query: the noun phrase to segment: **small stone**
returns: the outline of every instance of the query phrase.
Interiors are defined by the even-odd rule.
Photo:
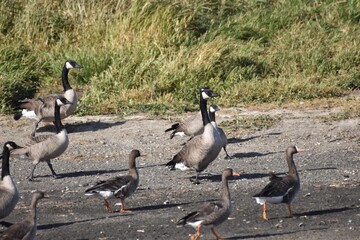
[[[303,222],[299,223],[298,227],[299,226],[300,227],[304,226],[304,223]]]

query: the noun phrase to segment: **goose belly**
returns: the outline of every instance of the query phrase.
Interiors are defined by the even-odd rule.
[[[32,146],[31,151],[31,156],[32,156],[34,160],[45,161],[55,158],[61,155],[67,148],[69,144],[69,140],[65,128],[64,130],[43,142],[41,142]]]
[[[17,189],[11,177],[9,176],[5,176],[1,182],[0,189],[0,202],[1,200],[0,209],[0,219],[1,219],[9,215],[15,207],[19,199],[19,194]]]
[[[273,197],[255,197],[256,202],[261,205],[263,205],[265,201],[268,203],[276,204],[284,202],[283,201],[284,196],[275,196]]]
[[[77,107],[77,96],[76,92],[72,89],[70,89],[64,92],[64,97],[69,101],[73,103],[71,104],[67,104],[61,107],[61,118],[63,118],[67,117],[73,113],[74,113]]]

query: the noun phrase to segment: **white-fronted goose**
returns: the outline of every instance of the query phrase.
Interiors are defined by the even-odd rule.
[[[216,231],[215,227],[227,220],[231,212],[231,204],[230,193],[228,185],[228,177],[233,176],[238,176],[240,175],[229,168],[224,170],[222,175],[221,190],[222,191],[221,196],[222,197],[220,201],[207,203],[203,207],[196,211],[189,214],[177,222],[177,225],[185,225],[187,224],[193,227],[197,232],[192,236],[191,240],[196,240],[200,237],[202,225],[210,225],[212,233],[216,236],[216,239],[222,239]]]
[[[90,188],[85,191],[86,195],[91,195],[96,194],[101,195],[104,199],[104,205],[106,209],[109,213],[113,212],[110,206],[108,199],[113,198],[120,198],[121,203],[121,207],[120,212],[122,213],[127,212],[131,212],[125,208],[125,199],[134,193],[138,186],[139,182],[139,175],[136,166],[136,158],[145,155],[141,155],[139,150],[132,150],[129,156],[128,164],[129,166],[129,170],[128,174],[109,179],[109,180],[99,182],[94,186]]]
[[[297,146],[292,146],[287,148],[286,153],[286,157],[289,170],[288,174],[283,177],[279,177],[272,173],[270,175],[270,182],[263,188],[261,192],[253,196],[255,198],[257,203],[263,205],[263,219],[267,220],[267,203],[271,203],[275,204],[279,203],[283,203],[287,204],[290,218],[293,215],[291,207],[291,203],[294,198],[298,192],[300,188],[300,181],[298,173],[293,159],[293,155],[304,150],[296,147]]]
[[[21,159],[28,159],[32,160],[34,165],[31,173],[28,178],[29,180],[33,180],[34,171],[36,167],[39,162],[46,162],[52,172],[52,176],[56,178],[57,176],[51,164],[50,160],[59,156],[67,149],[69,142],[67,131],[64,127],[61,122],[60,115],[60,106],[67,104],[72,104],[66,98],[62,97],[55,100],[55,106],[54,111],[55,119],[54,124],[56,128],[56,135],[41,135],[36,137],[32,137],[32,141],[25,147],[17,149],[11,151],[11,156]]]
[[[3,145],[2,160],[1,178],[0,183],[0,219],[4,218],[12,212],[16,205],[19,199],[19,194],[15,184],[12,179],[10,172],[9,160],[10,154],[10,150],[19,148],[19,146],[13,142],[9,141]]]
[[[64,93],[60,94],[52,94],[32,99],[25,99],[20,101],[21,103],[19,107],[23,111],[15,113],[14,118],[16,120],[20,119],[23,116],[27,117],[38,118],[38,120],[35,125],[35,129],[32,134],[34,135],[38,126],[41,121],[48,122],[53,122],[55,117],[54,116],[54,103],[57,98],[64,97],[73,104],[69,105],[65,105],[61,107],[60,114],[61,119],[65,118],[72,114],[76,110],[77,104],[77,95],[75,91],[71,87],[68,80],[68,73],[70,69],[77,68],[81,68],[81,65],[72,60],[68,60],[63,64],[62,75],[62,81]]]
[[[206,169],[211,162],[216,159],[222,147],[222,141],[220,135],[211,123],[208,115],[207,108],[207,101],[209,98],[218,96],[216,93],[212,92],[209,88],[205,87],[200,89],[200,108],[202,116],[204,130],[202,134],[195,136],[191,139],[187,141],[178,154],[175,155],[171,161],[166,164],[171,170],[175,169],[177,164],[183,164],[185,167],[197,170],[196,171],[196,179],[194,183],[199,184],[198,177],[199,173]]]
[[[199,112],[194,115],[187,118],[182,122],[173,124],[170,128],[166,129],[165,132],[172,131],[170,138],[171,139],[175,136],[193,136],[201,134],[203,131],[203,124],[201,112]]]
[[[231,157],[228,153],[226,149],[226,148],[228,141],[227,137],[223,129],[219,127],[218,126],[216,122],[215,116],[215,112],[220,110],[220,108],[216,105],[211,105],[209,109],[209,117],[212,124],[217,130],[219,132],[222,142],[222,146],[226,154],[226,158],[229,159],[231,159]]]
[[[47,194],[43,192],[38,191],[33,194],[32,201],[30,207],[30,211],[27,217],[22,221],[15,224],[11,226],[2,233],[0,237],[0,240],[31,240],[35,239],[37,228],[37,218],[36,209],[38,201],[43,198],[48,198]]]

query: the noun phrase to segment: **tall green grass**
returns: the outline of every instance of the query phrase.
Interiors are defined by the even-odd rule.
[[[296,0],[292,1],[250,0],[115,0],[104,1],[36,0],[32,1],[4,0],[0,6],[0,93],[0,113],[10,113],[19,99],[61,90],[61,66],[66,59],[73,59],[85,67],[81,71],[75,70],[70,73],[70,83],[81,95],[78,114],[119,114],[144,111],[160,114],[169,111],[196,110],[198,88],[206,84],[221,94],[218,103],[227,107],[243,103],[249,104],[317,99],[341,96],[349,91],[360,88],[360,1],[316,1]]]

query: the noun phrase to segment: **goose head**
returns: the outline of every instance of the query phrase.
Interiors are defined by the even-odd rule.
[[[220,108],[216,105],[214,104],[209,107],[209,111],[213,113],[220,110]]]
[[[300,148],[295,145],[296,146],[292,146],[288,147],[287,152],[289,155],[296,154],[296,153],[305,151],[304,149]]]
[[[18,146],[15,142],[11,141],[9,141],[4,144],[4,148],[6,148],[10,151],[14,149],[18,149],[23,147]]]
[[[240,174],[232,169],[233,168],[226,168],[223,172],[223,176],[226,178],[233,176],[240,176]]]
[[[82,68],[82,66],[74,61],[75,60],[67,60],[65,63],[65,68],[68,69],[78,68]]]
[[[33,195],[33,198],[38,200],[41,199],[45,198],[49,198],[49,195],[47,193],[40,191],[35,191]]]
[[[220,95],[214,92],[210,89],[208,87],[204,87],[200,89],[200,91],[202,99],[206,100],[212,98],[212,97],[216,97]]]

